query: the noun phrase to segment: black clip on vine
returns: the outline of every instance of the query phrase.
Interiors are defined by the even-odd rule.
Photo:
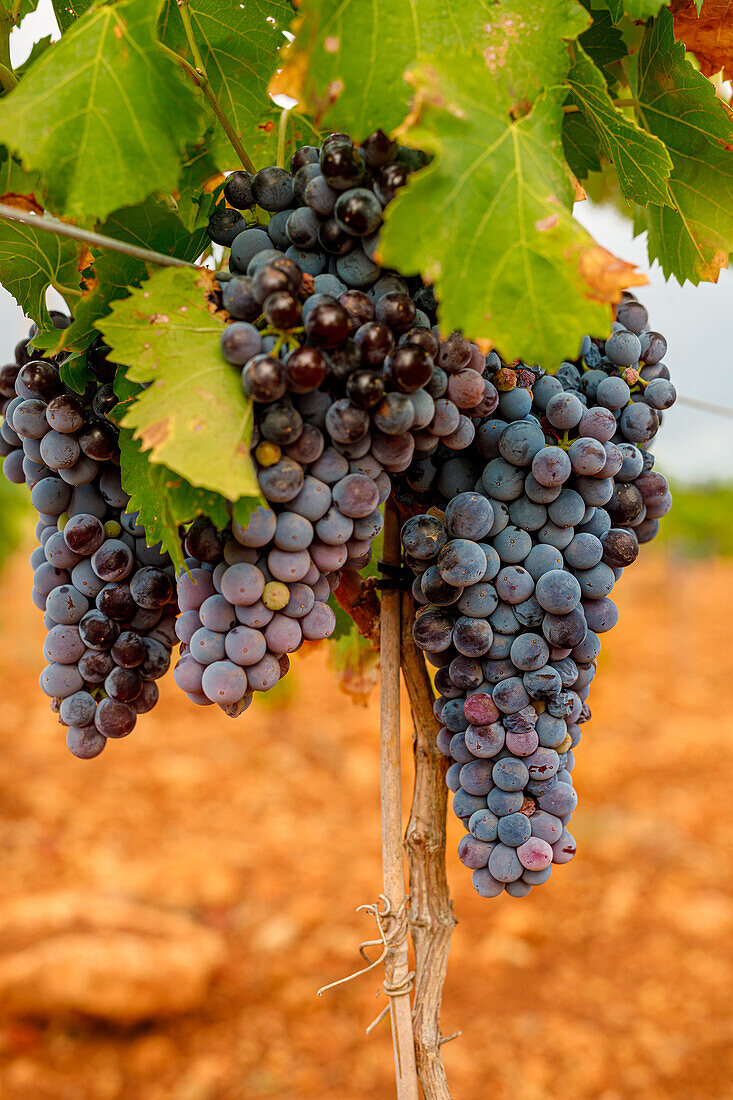
[[[413,581],[413,577],[408,567],[391,564],[380,558],[377,564],[381,575],[375,582],[376,587],[383,590],[392,590],[411,591]]]

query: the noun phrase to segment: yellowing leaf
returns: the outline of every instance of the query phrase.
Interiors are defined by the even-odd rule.
[[[154,273],[149,280],[126,299],[114,303],[110,315],[98,324],[112,350],[110,358],[129,367],[126,378],[136,383],[151,383],[125,412],[121,425],[132,429],[152,461],[166,466],[195,486],[211,490],[232,501],[260,494],[249,450],[253,419],[251,403],[242,390],[239,371],[224,360],[219,345],[224,322],[210,301],[216,286],[211,271],[192,268],[167,268]]]
[[[733,74],[733,8],[729,0],[704,0],[704,6],[692,0],[672,0],[671,9],[674,19],[675,36],[684,42],[688,50],[694,53],[704,74],[710,76],[723,70],[725,77],[730,78]]]

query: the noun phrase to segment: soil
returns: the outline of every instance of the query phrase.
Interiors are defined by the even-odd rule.
[[[368,1039],[363,1031],[382,1006],[376,972],[318,998],[317,988],[359,967],[357,944],[374,936],[373,924],[354,910],[380,893],[377,694],[361,709],[338,690],[323,650],[298,657],[276,706],[267,698],[237,721],[191,706],[170,681],[163,686],[161,704],[126,738],[89,763],[73,759],[37,685],[43,627],[28,598],[28,560],[22,554],[3,571],[0,619],[0,673],[4,687],[0,712],[0,899],[66,889],[128,897],[189,914],[225,934],[228,959],[198,1012],[124,1030],[80,1020],[0,1021],[0,1095],[6,1100],[379,1100],[392,1097],[391,1046],[386,1022]],[[733,1097],[731,1026],[733,1003],[733,852],[730,827],[733,766],[733,565],[711,561],[690,563],[650,550],[619,585],[620,624],[606,638],[575,771],[581,801],[571,826],[579,844],[578,857],[525,899],[480,900],[454,854],[462,829],[450,817],[448,866],[457,917],[443,1012],[443,1033],[463,1032],[443,1050],[455,1100],[647,1100]],[[409,798],[410,721],[405,707],[405,809]]]

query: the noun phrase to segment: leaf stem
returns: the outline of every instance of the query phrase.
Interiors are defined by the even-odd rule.
[[[18,85],[18,79],[11,68],[0,62],[0,81],[6,94],[13,90]]]
[[[285,149],[288,123],[292,108],[285,108],[281,113],[278,129],[277,156],[276,162],[278,167],[285,168]]]
[[[563,112],[566,114],[579,112],[580,108],[574,104],[567,104],[563,106]]]
[[[0,17],[0,80],[6,94],[12,90],[18,84],[18,80],[12,68],[9,39],[10,33],[17,20],[17,14],[14,9],[4,18]]]
[[[224,111],[211,86],[194,33],[190,15],[189,0],[176,0],[194,63],[193,67],[177,54],[178,59],[189,74],[193,77],[205,96],[245,169],[253,174],[257,171],[243,146],[241,140]]]
[[[181,259],[121,241],[51,218],[30,213],[5,204],[0,203],[0,218],[21,223],[43,231],[74,239],[89,245],[118,252],[143,261],[163,266],[175,266],[194,267],[198,266]]]
[[[631,107],[638,108],[640,105],[638,100],[634,98],[625,98],[621,99],[617,99],[613,100],[614,107]]]

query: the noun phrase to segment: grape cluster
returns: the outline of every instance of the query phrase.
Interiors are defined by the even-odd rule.
[[[300,648],[304,640],[319,640],[330,636],[335,627],[335,614],[327,602],[332,590],[329,581],[306,548],[313,536],[313,526],[303,513],[323,515],[330,506],[330,488],[304,485],[301,477],[300,505],[278,512],[260,506],[243,526],[234,521],[226,532],[218,532],[206,518],[195,521],[187,533],[185,547],[189,555],[178,579],[178,600],[181,612],[175,628],[181,644],[181,656],[174,670],[174,680],[193,703],[204,706],[216,703],[229,717],[239,717],[251,703],[254,691],[268,692],[289,669],[289,654]],[[336,553],[336,548],[324,543],[324,555]],[[323,502],[324,489],[329,502]]]
[[[587,700],[600,649],[599,635],[615,626],[619,614],[610,594],[625,568],[637,559],[640,544],[652,539],[671,504],[669,489],[648,448],[676,394],[663,361],[665,337],[648,329],[646,309],[629,293],[619,305],[611,336],[605,342],[584,338],[577,362],[564,364],[554,377],[518,362],[508,367],[493,351],[486,358],[485,377],[500,394],[495,414],[477,424],[475,451],[484,464],[475,482],[469,468],[447,488],[431,470],[408,468],[406,479],[433,507],[406,520],[401,533],[406,561],[415,575],[413,594],[419,606],[413,628],[414,639],[435,669],[440,750],[453,761],[446,774],[455,812],[468,830],[459,845],[459,857],[473,872],[474,887],[481,896],[523,896],[550,877],[552,864],[571,860],[576,844],[567,827],[577,802],[571,775],[582,723],[590,717]],[[430,460],[436,472],[447,455],[437,445]]]
[[[430,450],[440,438],[451,453],[467,449],[474,439],[474,420],[496,409],[499,393],[484,376],[485,356],[457,334],[443,342],[434,329],[435,302],[430,289],[382,270],[370,258],[383,207],[407,178],[406,153],[378,132],[357,149],[344,135],[331,135],[321,148],[299,148],[291,162],[291,171],[267,167],[253,177],[239,171],[228,178],[224,194],[235,207],[257,205],[273,214],[267,227],[250,227],[235,210],[217,211],[209,228],[214,241],[231,244],[230,268],[235,277],[222,280],[222,305],[235,320],[222,332],[222,354],[238,369],[255,411],[253,453],[261,491],[269,506],[254,513],[245,527],[235,523],[223,534],[202,520],[189,531],[186,546],[189,559],[178,580],[180,657],[173,679],[197,704],[218,703],[229,715],[243,714],[255,690],[268,691],[288,669],[288,656],[305,641],[328,637],[336,620],[326,602],[343,568],[363,569],[384,523],[380,508],[391,492],[391,475],[404,473],[421,450]]]
[[[0,428],[4,475],[12,482],[27,485],[38,516],[36,531],[39,544],[30,557],[33,574],[32,600],[43,613],[47,632],[43,652],[46,662],[39,684],[67,729],[67,745],[73,754],[84,759],[98,756],[108,739],[129,735],[139,715],[152,709],[158,698],[157,680],[169,667],[177,611],[172,564],[159,547],[147,547],[144,529],[125,510],[129,498],[121,487],[117,431],[106,415],[117,402],[109,380],[114,371],[99,341],[89,357],[97,379],[81,397],[63,383],[55,359],[32,358],[28,337],[16,347],[16,362],[0,367],[0,393],[3,399],[3,422]],[[64,328],[70,319],[55,314],[55,326]]]

